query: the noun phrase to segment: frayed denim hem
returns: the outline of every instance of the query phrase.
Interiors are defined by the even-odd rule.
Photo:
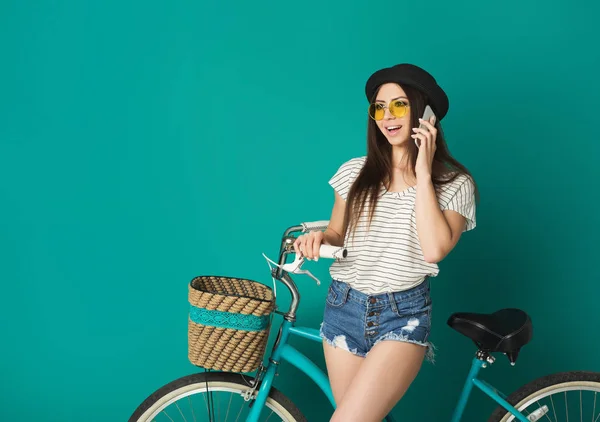
[[[416,344],[427,348],[425,359],[434,365],[435,361],[435,355],[436,347],[430,342],[423,342],[419,341],[409,338],[409,336],[400,334],[393,332],[389,332],[377,339],[378,340],[374,343],[374,347],[378,343],[385,340],[392,341],[399,341]]]
[[[339,348],[343,350],[347,351],[359,357],[366,357],[366,354],[358,352],[357,348],[350,349],[346,341],[346,335],[338,335],[331,339],[326,336],[323,331],[323,324],[321,324],[320,329],[320,337],[327,342],[327,343],[335,348]]]

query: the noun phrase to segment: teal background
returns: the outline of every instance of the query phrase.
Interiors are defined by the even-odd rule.
[[[95,2],[42,0],[37,2],[4,1],[0,5],[0,80],[1,274],[0,421],[124,421],[147,395],[170,380],[198,370],[187,361],[187,282],[197,274],[239,275],[271,284],[263,252],[274,259],[283,229],[299,222],[329,218],[334,195],[327,182],[343,161],[365,153],[366,103],[362,87],[373,70],[399,62],[414,62],[431,71],[448,93],[452,104],[443,124],[451,152],[472,171],[481,190],[477,230],[467,233],[442,266],[433,286],[434,309],[432,339],[438,348],[437,364],[426,366],[394,412],[402,421],[448,420],[475,350],[471,343],[445,325],[454,311],[490,312],[511,305],[531,312],[536,333],[513,369],[504,357],[482,375],[507,392],[542,374],[571,369],[600,370],[600,342],[594,334],[598,319],[598,198],[595,181],[599,151],[597,126],[600,62],[596,21],[600,8],[593,1],[419,2],[315,1],[301,2]],[[293,368],[283,366],[275,384],[299,405],[310,421],[326,421],[330,411],[324,396]],[[318,327],[327,290],[327,261],[307,265],[325,282],[319,287],[307,276],[297,280],[303,295],[298,324]],[[494,406],[476,391],[468,406],[465,421],[486,420]],[[293,344],[324,367],[320,346],[299,338]],[[282,308],[289,303],[288,293],[278,286]]]

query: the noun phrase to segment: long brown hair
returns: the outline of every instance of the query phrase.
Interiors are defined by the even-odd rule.
[[[359,217],[363,212],[367,201],[369,201],[369,224],[371,223],[382,185],[388,190],[391,183],[393,169],[392,164],[392,146],[377,126],[376,122],[367,116],[367,156],[363,167],[350,189],[347,197],[345,214],[342,233],[346,233],[348,229],[354,231]],[[453,158],[447,146],[440,121],[436,119],[435,126],[437,130],[436,145],[432,169],[432,180],[436,189],[443,184],[450,183],[461,174],[469,176],[475,185],[475,194],[477,202],[479,198],[479,191],[471,174],[466,167]],[[410,86],[402,86],[410,104],[410,133],[413,133],[412,128],[419,126],[418,118],[423,115],[427,102],[426,96],[420,91]],[[418,149],[414,142],[409,142],[404,162],[414,178],[416,175],[415,167],[418,153]],[[379,88],[370,100],[375,101]]]

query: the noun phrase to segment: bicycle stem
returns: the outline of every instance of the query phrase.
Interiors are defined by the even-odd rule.
[[[277,264],[273,261],[263,254],[267,260],[276,266],[271,272],[271,276],[275,279],[281,281],[290,291],[292,298],[289,311],[283,315],[287,321],[294,322],[296,318],[296,314],[299,304],[300,295],[293,279],[291,278],[290,273],[307,275],[316,281],[319,286],[320,282],[309,270],[299,270],[304,262],[304,258],[296,255],[296,260],[292,263],[286,265],[286,256],[291,253],[296,253],[293,248],[296,238],[290,234],[297,232],[308,232],[326,229],[329,222],[328,220],[320,220],[322,221],[309,222],[289,227],[283,234],[279,254],[279,261]],[[345,248],[336,246],[321,244],[319,251],[321,256],[334,259],[343,259],[347,257],[347,252]]]
[[[291,322],[295,322],[296,318],[296,312],[299,306],[300,295],[294,281],[288,273],[284,272],[279,280],[290,290],[291,296],[291,301],[290,306],[288,311],[283,315],[285,319]],[[277,270],[273,270],[274,272]]]
[[[296,312],[299,306],[299,302],[300,296],[296,285],[290,275],[281,268],[285,264],[286,260],[287,254],[291,253],[290,249],[295,239],[289,236],[293,233],[305,231],[303,225],[295,225],[297,226],[292,226],[285,230],[281,242],[279,256],[279,267],[275,267],[272,274],[275,279],[281,281],[290,291],[292,297],[289,310],[284,314],[284,318],[289,321],[294,322],[296,318]]]
[[[283,235],[280,247],[279,258],[279,263],[280,267],[284,265],[286,260],[286,257],[289,252],[291,245],[293,244],[294,238],[290,237],[291,234],[297,232],[302,232],[304,228],[301,224],[296,226],[293,226],[286,229]],[[282,276],[283,269],[278,268],[276,273],[275,278],[279,280]]]

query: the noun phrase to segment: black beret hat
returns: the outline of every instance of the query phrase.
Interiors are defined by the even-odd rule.
[[[409,85],[423,92],[429,98],[429,103],[437,117],[439,121],[447,114],[449,106],[449,101],[447,96],[443,89],[438,85],[434,77],[424,69],[412,64],[403,63],[378,70],[371,75],[366,82],[365,91],[368,100],[371,101],[372,98],[379,86],[385,83],[397,83],[401,85]]]

